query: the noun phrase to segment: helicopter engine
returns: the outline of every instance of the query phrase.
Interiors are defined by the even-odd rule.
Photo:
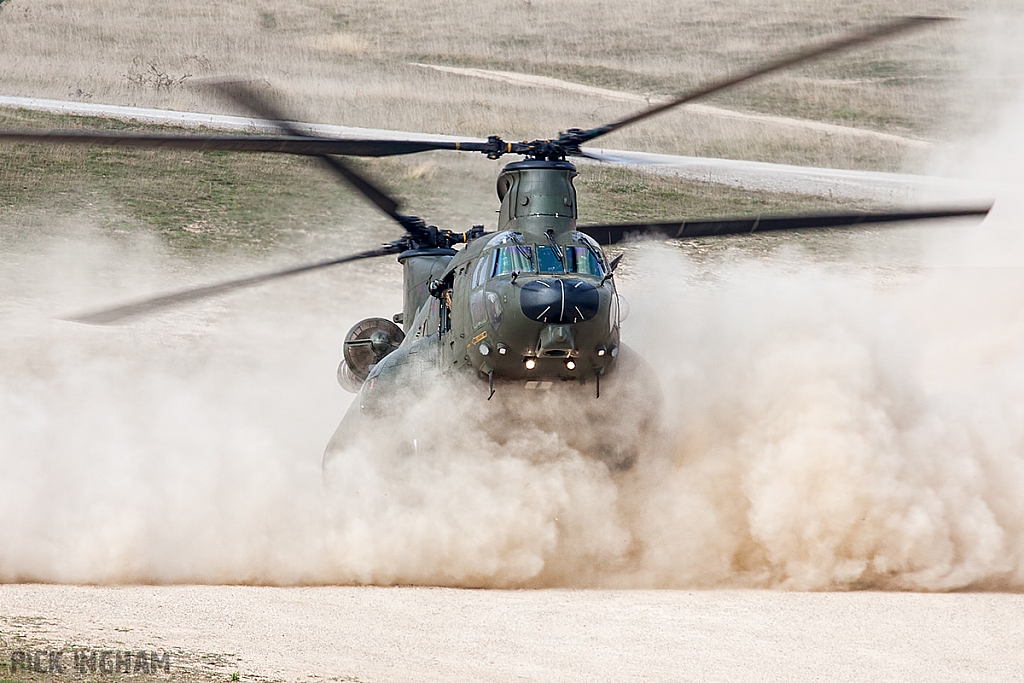
[[[343,359],[339,365],[337,372],[337,378],[340,385],[348,392],[357,393],[374,365],[398,348],[405,337],[404,332],[394,323],[383,318],[373,317],[362,320],[349,330],[344,343]]]

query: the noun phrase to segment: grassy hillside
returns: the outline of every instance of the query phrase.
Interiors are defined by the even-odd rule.
[[[552,135],[571,126],[594,126],[638,109],[636,104],[588,94],[496,82],[424,69],[411,62],[510,70],[653,97],[667,94],[815,41],[891,16],[910,13],[965,13],[969,3],[953,0],[848,3],[741,0],[727,4],[669,1],[519,0],[501,5],[443,0],[424,2],[347,2],[206,0],[144,5],[128,0],[78,0],[74,3],[9,0],[0,6],[0,93],[240,114],[196,85],[201,78],[231,74],[265,81],[279,91],[296,118],[327,123],[523,139]],[[113,232],[143,229],[177,248],[301,249],[330,237],[343,249],[391,239],[397,233],[388,220],[305,158],[6,146],[0,152],[0,211],[9,235],[26,211],[81,215]],[[962,26],[946,25],[767,79],[712,100],[716,106],[846,125],[915,138],[937,137],[949,112],[950,91],[960,75]],[[609,147],[879,170],[913,169],[919,159],[899,143],[683,111],[665,115],[601,140]],[[583,221],[825,209],[835,202],[793,195],[753,192],[586,165],[578,181]],[[496,202],[493,185],[500,165],[477,156],[434,153],[409,158],[354,162],[407,202],[404,208],[444,227],[460,229],[478,222],[492,226]],[[100,120],[0,111],[0,125],[7,127],[145,127]]]
[[[349,125],[472,135],[500,134],[507,139],[547,137],[569,127],[598,125],[637,109],[633,103],[428,71],[410,62],[462,65],[517,71],[652,96],[674,93],[710,78],[889,17],[913,13],[970,15],[971,3],[964,0],[870,0],[866,2],[757,0],[711,3],[692,0],[515,0],[500,4],[449,0],[418,2],[286,0],[213,0],[139,4],[131,0],[81,0],[40,4],[31,0],[9,0],[0,11],[0,93],[224,112],[231,107],[192,86],[202,77],[231,74],[265,80],[283,92],[300,119]],[[782,74],[714,98],[710,103],[742,110],[792,116],[923,138],[941,137],[963,68],[963,40],[971,25],[964,22],[929,29]],[[717,118],[680,111],[608,136],[607,147],[847,167],[897,170],[917,164],[899,145]]]

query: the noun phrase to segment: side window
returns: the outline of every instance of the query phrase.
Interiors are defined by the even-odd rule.
[[[491,270],[491,265],[495,257],[495,251],[490,251],[481,256],[478,261],[472,277],[472,289],[476,289],[484,283],[488,276]]]
[[[470,298],[470,310],[471,316],[475,329],[482,327],[487,321],[485,295],[485,291],[477,291],[472,294]]]

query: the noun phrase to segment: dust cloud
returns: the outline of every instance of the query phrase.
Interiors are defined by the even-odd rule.
[[[653,244],[631,251],[621,287],[633,304],[625,340],[640,350],[661,379],[662,425],[643,434],[618,432],[641,451],[632,469],[615,469],[531,412],[566,411],[568,425],[582,418],[577,405],[528,405],[520,412],[496,416],[483,409],[483,391],[451,392],[440,386],[403,408],[401,421],[352,443],[332,464],[330,487],[321,480],[321,454],[350,399],[333,382],[343,334],[357,318],[398,311],[399,273],[393,264],[362,264],[344,272],[316,275],[122,327],[95,328],[54,320],[55,315],[138,293],[254,270],[266,264],[210,262],[184,265],[153,244],[101,236],[87,225],[60,225],[5,241],[0,277],[0,581],[100,583],[407,584],[502,587],[768,587],[805,590],[1020,590],[1024,585],[1024,269],[1023,207],[1017,189],[1024,180],[1023,100],[1008,108],[990,136],[975,141],[956,161],[1004,184],[994,211],[981,227],[941,227],[927,233],[898,278],[884,278],[886,260],[854,265],[794,246],[756,255],[740,240],[708,258]],[[654,389],[616,413],[622,417],[654,400]]]
[[[212,273],[174,272],[171,259],[133,244],[115,247],[87,235],[83,239],[5,258],[0,407],[0,577],[5,582],[404,583],[464,586],[775,587],[798,589],[1019,589],[1024,583],[1024,288],[1024,275],[1012,269],[924,267],[903,284],[882,286],[862,270],[819,265],[795,250],[753,261],[738,247],[707,265],[668,247],[649,247],[634,255],[630,336],[661,378],[664,426],[648,434],[619,433],[623,443],[642,438],[642,455],[631,470],[614,469],[544,420],[529,420],[530,409],[581,424],[573,405],[528,405],[515,416],[486,413],[481,386],[465,393],[435,390],[404,408],[401,422],[352,444],[334,461],[330,488],[321,482],[320,456],[348,400],[332,380],[344,331],[358,316],[397,310],[397,281],[354,297],[343,274],[318,276],[124,327],[90,328],[49,318],[133,281],[154,289]],[[938,229],[948,243],[929,258],[976,265],[987,252],[1012,260],[1004,248],[1016,225],[1014,212],[1001,207],[982,228]],[[641,391],[624,413],[654,399]],[[418,453],[393,445],[416,438]]]

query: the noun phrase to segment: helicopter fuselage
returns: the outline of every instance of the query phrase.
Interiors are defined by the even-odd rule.
[[[507,165],[497,181],[501,205],[497,232],[476,231],[461,250],[445,248],[411,250],[398,255],[404,269],[405,300],[402,313],[394,317],[404,328],[390,332],[402,341],[370,365],[361,384],[342,360],[338,379],[358,393],[325,453],[325,464],[361,434],[376,433],[391,420],[399,419],[409,400],[430,390],[438,374],[479,381],[484,404],[498,392],[497,411],[529,410],[530,403],[517,400],[520,391],[536,390],[548,400],[568,391],[576,397],[553,410],[531,411],[530,421],[550,419],[554,430],[565,417],[566,406],[575,406],[579,414],[570,423],[588,428],[574,431],[582,447],[597,453],[613,467],[627,467],[636,453],[622,446],[611,428],[613,415],[629,414],[634,433],[645,433],[657,412],[657,379],[638,355],[619,343],[620,302],[605,254],[592,238],[576,230],[575,167],[568,162],[530,160]],[[352,330],[391,329],[388,320],[357,324]],[[372,346],[368,336],[362,333],[364,348]],[[652,400],[636,402],[641,394]]]
[[[382,359],[370,370],[361,393],[372,391],[381,373],[398,366],[411,349],[430,339],[439,369],[468,371],[491,383],[572,381],[597,384],[613,365],[619,352],[619,300],[607,259],[595,240],[576,230],[575,166],[565,161],[528,160],[507,165],[496,183],[501,204],[497,232],[483,233],[469,240],[461,251],[445,248],[412,250],[398,255],[405,270],[405,300],[401,316],[405,337],[388,363]]]

